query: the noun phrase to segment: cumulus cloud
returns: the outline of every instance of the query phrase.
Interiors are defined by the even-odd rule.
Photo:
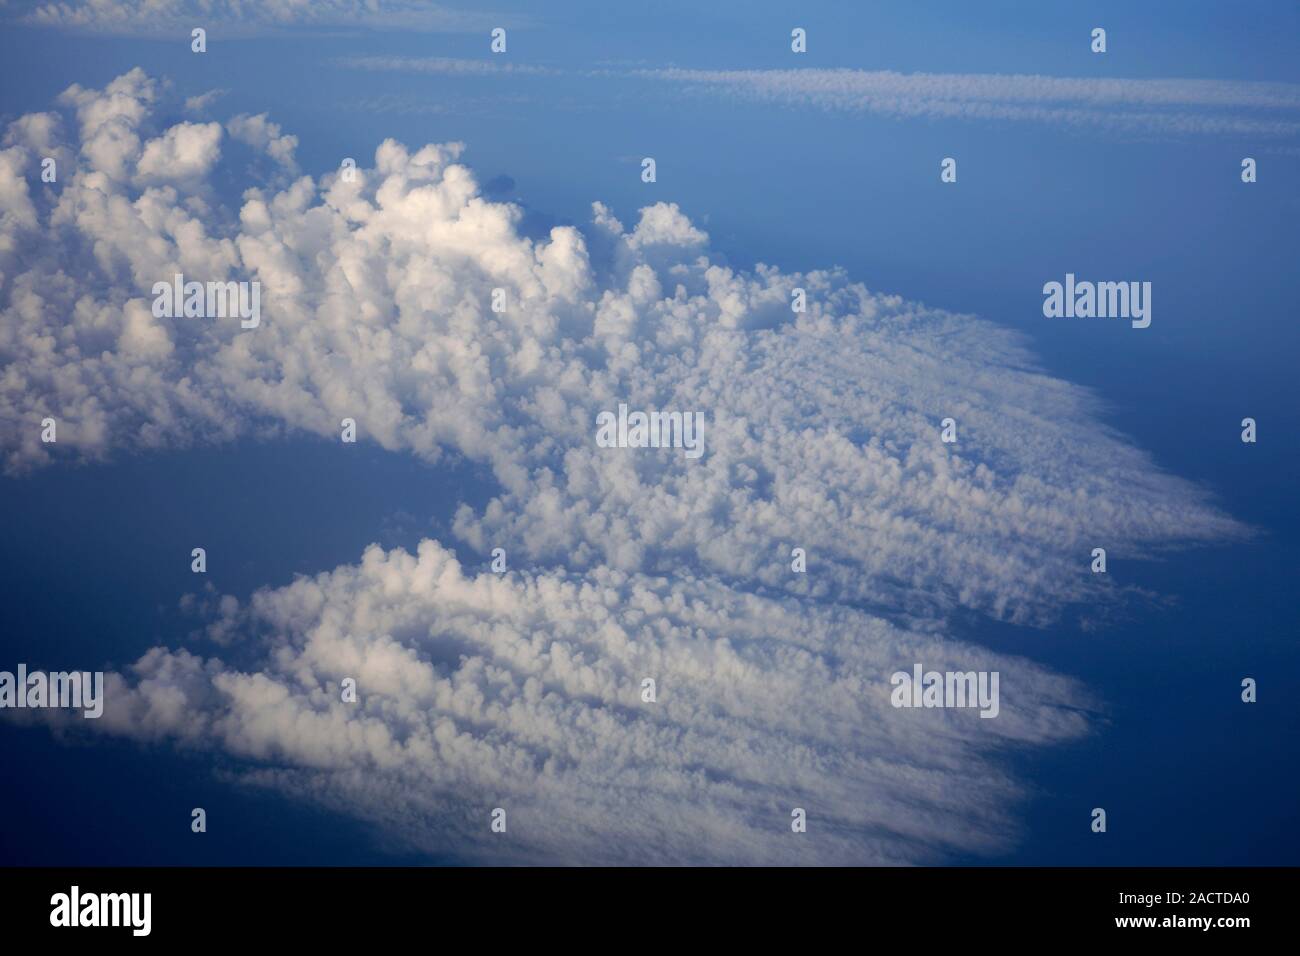
[[[266,420],[334,438],[341,418],[355,418],[365,439],[436,462],[448,449],[492,467],[501,492],[482,512],[461,509],[455,531],[476,549],[504,539],[529,560],[663,571],[687,559],[725,577],[808,593],[909,608],[969,606],[1017,620],[1038,620],[1096,588],[1081,559],[1097,541],[1122,554],[1223,537],[1239,530],[1193,487],[1156,469],[1146,454],[1098,424],[1091,394],[1041,373],[1013,334],[973,317],[949,314],[868,290],[836,270],[791,275],[769,266],[744,274],[709,261],[707,236],[671,203],[647,207],[631,230],[598,203],[587,231],[561,226],[539,243],[518,235],[519,208],[484,199],[456,144],[409,149],[389,140],[356,176],[300,177],[279,191],[249,190],[237,214],[218,209],[189,173],[211,169],[219,127],[180,124],[144,142],[137,133],[152,96],[152,82],[135,70],[98,94],[75,87],[61,98],[82,120],[78,165],[52,189],[11,178],[5,206],[4,381],[0,394],[4,462],[10,473],[41,464],[56,451],[87,454],[235,436]],[[610,453],[593,442],[595,415],[620,404],[704,412],[707,455]],[[253,331],[223,320],[154,320],[149,312],[152,287],[178,273],[203,281],[259,280],[264,321]],[[230,126],[262,143],[289,140],[264,117],[242,117]],[[819,573],[792,577],[786,566],[791,547],[808,548]],[[35,154],[17,145],[4,153],[11,168],[35,172]],[[61,420],[58,446],[40,443],[38,422],[49,414]],[[939,421],[957,419],[959,443],[939,442]],[[794,288],[807,289],[809,311],[791,314]],[[507,312],[489,310],[495,288],[506,290]],[[204,149],[181,148],[205,129]],[[155,184],[174,165],[188,175]],[[89,269],[97,284],[72,280]]]
[[[243,142],[264,153],[287,171],[296,172],[298,167],[294,155],[298,143],[297,136],[283,133],[279,125],[271,121],[268,115],[264,113],[253,116],[242,114],[236,116],[227,122],[226,129],[234,139]]]
[[[487,465],[499,487],[485,508],[460,507],[453,528],[461,554],[508,548],[510,576],[467,573],[446,543],[424,542],[416,555],[370,549],[361,562],[240,601],[206,601],[217,648],[244,647],[251,664],[158,647],[112,682],[102,730],[225,750],[247,761],[247,778],[357,814],[420,846],[476,859],[905,862],[953,851],[993,851],[1019,788],[997,768],[1000,747],[1056,742],[1084,732],[1082,689],[1033,665],[944,639],[946,615],[963,608],[1014,621],[1047,625],[1071,602],[1121,599],[1087,570],[1092,546],[1133,557],[1244,533],[1199,488],[1159,470],[1147,454],[1101,423],[1095,397],[1040,370],[1014,333],[973,317],[946,313],[867,289],[838,270],[738,272],[712,261],[708,236],[672,203],[647,206],[630,229],[598,202],[586,228],[557,227],[541,242],[519,235],[520,208],[486,199],[454,143],[416,149],[385,140],[368,167],[247,189],[238,210],[224,209],[205,179],[220,159],[220,125],[205,149],[190,149],[195,123],[152,129],[153,81],[136,70],[99,91],[72,87],[58,101],[77,121],[27,117],[10,126],[0,158],[0,448],[8,473],[28,473],[53,461],[291,430],[337,439],[340,419],[355,418],[362,439],[436,464],[450,452]],[[888,675],[917,661],[939,670],[1004,670],[1002,715],[890,709]],[[703,412],[705,455],[596,447],[595,416],[619,405]],[[179,272],[196,281],[260,281],[263,321],[253,330],[232,319],[154,318],[150,290]],[[40,184],[33,142],[79,129],[58,184]],[[231,121],[230,134],[264,146],[290,139],[264,115]],[[790,845],[788,809],[804,805],[827,824],[817,839]],[[512,807],[511,842],[484,843],[484,812]],[[337,694],[343,676],[357,677],[362,700],[350,711]],[[165,157],[191,157],[187,175],[163,176]],[[660,681],[660,703],[640,703],[641,678]],[[43,417],[59,419],[58,444],[39,441]],[[809,574],[791,573],[791,548],[807,549]],[[958,420],[958,444],[940,442],[942,418]],[[807,290],[808,312],[791,313],[793,289]],[[506,311],[491,311],[493,290],[505,290]]]
[[[224,89],[213,89],[197,95],[186,98],[184,106],[186,112],[199,114],[203,113],[219,99],[225,95],[228,91]]]
[[[671,68],[634,70],[633,74],[673,85],[692,92],[788,106],[810,106],[830,111],[866,112],[889,116],[946,119],[1033,121],[1082,128],[1102,128],[1137,133],[1188,134],[1293,137],[1300,133],[1300,85],[1287,83],[1182,79],[1070,78],[1017,74],[917,74],[849,69],[752,70],[705,70]]]
[[[163,135],[145,143],[137,164],[137,179],[143,183],[177,182],[206,177],[219,158],[218,146],[222,133],[220,125],[216,123],[200,124],[185,122],[172,127]]]
[[[227,752],[244,760],[244,777],[348,812],[402,835],[410,848],[472,861],[579,863],[901,863],[1004,848],[1021,792],[992,757],[1000,746],[1061,741],[1084,733],[1087,696],[1077,685],[1023,661],[902,629],[858,611],[741,593],[710,579],[652,577],[604,569],[589,573],[468,574],[442,546],[425,540],[416,554],[369,548],[360,564],[257,593],[235,627],[262,635],[255,668],[243,669],[190,653],[156,648],[106,684],[107,707],[95,730]],[[1004,708],[995,720],[972,711],[896,709],[889,704],[889,675],[918,661],[941,670],[999,670]],[[812,821],[807,840],[790,834],[791,808],[803,807]],[[487,823],[493,807],[506,808],[509,840],[490,833]],[[343,703],[339,687],[346,676],[357,681],[357,703]],[[645,677],[656,679],[656,702],[641,701]]]

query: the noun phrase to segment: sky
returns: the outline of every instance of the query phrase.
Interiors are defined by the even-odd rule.
[[[105,716],[0,709],[0,758],[23,782],[0,795],[0,861],[21,864],[1296,864],[1296,674],[1296,260],[1300,129],[1299,11],[1290,3],[990,4],[493,4],[489,10],[409,4],[107,2],[0,5],[0,574],[0,666],[105,671]],[[620,405],[701,411],[705,454],[597,446],[595,415]],[[1001,674],[1000,714],[892,707],[890,674],[913,667]],[[1044,317],[1043,285],[1070,274],[1097,281],[1151,282],[1151,321]],[[186,278],[261,282],[261,323],[152,314],[153,283]],[[340,441],[342,418],[358,422],[357,443]],[[207,572],[191,572],[191,548],[206,549]],[[58,441],[40,441],[44,417],[58,420]],[[1094,547],[1107,549],[1106,574],[1090,571]]]

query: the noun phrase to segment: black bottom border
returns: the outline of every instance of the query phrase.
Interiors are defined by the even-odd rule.
[[[600,930],[605,941],[672,940],[659,934],[676,930],[744,938],[782,929],[815,937],[831,932],[869,939],[879,932],[918,934],[917,941],[1033,940],[1093,936],[1230,940],[1261,929],[1278,932],[1286,926],[1299,871],[1295,868],[929,868],[756,869],[354,868],[0,868],[0,924],[7,941],[28,937],[185,942],[281,940],[298,942],[397,939],[418,932],[458,930],[491,945],[514,933],[535,946],[542,932]],[[131,926],[54,926],[63,894],[70,914],[73,886],[88,917],[87,895],[149,893],[149,934],[137,937]]]

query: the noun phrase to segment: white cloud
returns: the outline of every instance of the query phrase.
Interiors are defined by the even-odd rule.
[[[58,98],[61,105],[74,108],[80,127],[81,151],[95,172],[114,181],[119,181],[131,174],[128,165],[139,159],[139,127],[157,98],[157,84],[140,69],[136,68],[112,81],[103,91],[86,90],[75,83]]]
[[[1137,133],[1189,134],[1293,137],[1300,133],[1300,85],[1290,83],[1180,79],[1070,78],[1015,74],[916,74],[848,69],[750,70],[723,71],[669,68],[635,70],[630,74],[673,84],[693,92],[789,106],[811,106],[831,111],[868,112],[885,116],[1030,121],[1085,128],[1105,128]]]
[[[516,63],[442,57],[375,56],[349,56],[338,60],[340,65],[348,68],[376,72],[422,73],[426,74],[464,76],[517,75],[546,76],[562,75],[563,71],[541,66]]]
[[[140,182],[154,184],[204,178],[219,160],[219,145],[223,128],[217,123],[200,124],[183,122],[168,129],[164,135],[145,143],[137,165],[137,177]]]
[[[1101,423],[1093,395],[1041,372],[1012,332],[869,290],[839,272],[734,271],[711,262],[708,238],[676,205],[650,205],[629,230],[599,203],[588,228],[557,227],[540,243],[518,235],[519,208],[484,199],[457,143],[409,149],[387,140],[351,183],[337,173],[248,190],[238,211],[221,208],[205,178],[219,158],[215,140],[192,151],[193,123],[148,138],[154,83],[136,70],[99,92],[73,87],[59,101],[77,112],[81,138],[58,185],[41,185],[28,142],[57,134],[59,122],[26,118],[10,127],[0,166],[0,454],[12,474],[70,457],[229,439],[272,425],[336,439],[341,418],[356,419],[362,439],[436,463],[448,450],[490,466],[500,491],[481,512],[463,506],[453,525],[464,551],[507,547],[512,577],[467,574],[441,544],[423,542],[419,556],[370,550],[361,563],[218,607],[208,633],[221,645],[251,641],[253,670],[158,647],[112,685],[102,729],[226,750],[249,762],[248,777],[378,822],[416,845],[482,859],[906,862],[953,850],[994,851],[1008,828],[1018,787],[998,769],[995,752],[1008,743],[1049,743],[1083,733],[1081,689],[1034,666],[942,639],[944,615],[961,607],[1032,624],[1055,621],[1068,603],[1123,598],[1086,571],[1091,547],[1131,556],[1244,533],[1195,486],[1161,472],[1146,454]],[[930,668],[1004,669],[1003,715],[890,710],[887,674],[918,661]],[[596,448],[595,414],[618,404],[705,412],[705,457]],[[152,318],[151,286],[180,272],[197,281],[255,279],[262,283],[262,322]],[[804,843],[789,843],[788,809],[800,804],[825,828]],[[259,144],[290,140],[263,114],[231,125]],[[490,807],[513,807],[512,842],[484,842]],[[348,712],[333,687],[343,675],[360,678],[363,703]],[[660,680],[662,703],[647,711],[636,695],[643,675]],[[59,444],[40,443],[40,420],[59,418]],[[808,549],[809,574],[789,572],[791,547]],[[940,419],[958,419],[958,445],[939,442]],[[809,312],[792,315],[790,292],[808,290]],[[492,289],[506,289],[509,311],[490,311]]]
[[[1280,82],[1181,79],[1075,78],[1020,74],[933,74],[849,69],[745,70],[604,67],[577,73],[595,82],[632,78],[670,84],[688,94],[841,112],[867,112],[891,117],[1035,122],[1089,130],[1102,129],[1132,134],[1260,136],[1291,139],[1300,134],[1300,85]],[[570,72],[553,68],[444,57],[354,56],[339,60],[342,66],[373,71],[473,76],[524,74],[556,76]]]
[[[279,125],[271,121],[266,113],[253,116],[239,114],[227,122],[226,129],[234,139],[241,141],[264,153],[289,172],[297,172],[297,166],[294,154],[299,141],[296,136],[283,133]]]
[[[4,461],[11,473],[48,459],[35,427],[46,414],[60,418],[60,453],[228,438],[267,418],[334,439],[342,417],[356,418],[364,438],[435,461],[449,448],[492,467],[502,491],[482,513],[461,510],[455,531],[478,549],[504,538],[528,560],[668,571],[683,559],[735,580],[922,611],[968,605],[1016,620],[1049,620],[1058,606],[1096,593],[1092,575],[1075,573],[1098,542],[1117,555],[1224,537],[1240,530],[1189,484],[1160,473],[1146,455],[1098,423],[1093,396],[1038,371],[1014,334],[974,318],[948,314],[867,290],[837,271],[737,273],[709,261],[707,236],[671,204],[648,206],[630,231],[599,203],[588,232],[558,227],[544,243],[517,235],[518,208],[484,200],[455,143],[411,151],[388,140],[351,184],[332,172],[319,184],[303,176],[279,192],[251,189],[238,215],[211,209],[203,187],[186,181],[137,191],[119,171],[163,174],[150,157],[195,127],[182,123],[142,146],[136,133],[152,87],[133,73],[105,91],[64,94],[82,117],[81,165],[32,203],[22,190],[10,200],[3,356],[11,372],[0,397]],[[153,284],[179,273],[202,280],[260,280],[263,324],[251,334],[220,320],[161,320],[146,338],[128,304],[148,305]],[[672,454],[610,454],[593,442],[595,415],[620,403],[704,411],[708,453],[697,462]],[[819,573],[797,578],[785,570],[791,546],[807,547]],[[949,415],[960,423],[957,446],[940,443],[938,422]],[[788,305],[794,286],[808,289],[809,313],[795,317]],[[505,288],[512,308],[499,316],[488,308],[495,287]],[[242,119],[269,136],[274,123]],[[90,270],[98,287],[69,279]],[[97,148],[111,126],[113,150]],[[44,239],[19,241],[33,227]]]
[[[26,114],[9,124],[4,140],[5,145],[20,145],[43,155],[50,155],[62,147],[62,117],[54,112]]]
[[[229,92],[224,89],[213,89],[200,94],[186,98],[184,106],[186,112],[195,113],[203,113],[217,100]]]
[[[1059,742],[1085,733],[1086,694],[1077,686],[1027,662],[891,626],[861,612],[792,599],[760,598],[690,574],[670,580],[603,569],[587,574],[468,574],[442,546],[425,540],[416,554],[370,548],[360,564],[257,593],[232,628],[263,634],[255,670],[241,669],[187,652],[154,648],[125,675],[110,675],[98,731],[227,752],[245,761],[240,775],[379,824],[413,849],[474,861],[578,863],[901,863],[1005,848],[1022,792],[995,762],[999,748]],[[919,661],[938,670],[998,670],[1004,710],[992,721],[972,711],[898,710],[889,705],[889,674]],[[489,812],[498,805],[508,811],[508,838],[489,833]],[[790,834],[790,810],[804,807],[811,822],[806,838]],[[357,680],[358,703],[343,703],[339,687],[346,676]],[[657,702],[641,702],[641,681],[656,679]]]
[[[262,32],[286,27],[349,28],[455,33],[485,31],[501,23],[501,16],[484,11],[466,11],[419,0],[260,0],[256,4],[235,0],[62,0],[47,2],[30,3],[21,18],[24,23],[97,33],[158,36],[172,34],[188,38],[191,28],[217,29],[226,36]],[[521,18],[511,17],[511,25],[523,25]]]

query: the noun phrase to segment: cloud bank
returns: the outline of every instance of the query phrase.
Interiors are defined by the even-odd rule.
[[[471,575],[439,544],[425,540],[415,555],[372,547],[358,564],[257,594],[230,626],[259,638],[257,668],[246,671],[181,650],[153,649],[124,676],[110,674],[99,731],[223,751],[256,765],[244,777],[359,816],[432,855],[479,861],[577,863],[901,863],[961,852],[992,852],[1005,845],[1021,790],[991,757],[999,746],[1060,741],[1083,733],[1086,693],[1030,663],[898,628],[861,612],[793,599],[769,600],[686,574],[670,580],[602,568],[581,576],[559,572]],[[888,675],[914,660],[941,669],[1001,670],[1006,681],[1002,714],[988,721],[971,711],[906,711],[890,707]],[[791,808],[804,807],[814,822],[807,841],[790,832]],[[509,839],[488,831],[489,812],[506,808]],[[359,702],[343,704],[339,688],[345,676],[357,679]],[[642,702],[641,681],[655,678],[657,702]]]
[[[11,123],[0,150],[0,451],[6,472],[35,480],[50,463],[296,430],[337,441],[342,418],[355,419],[362,440],[436,464],[450,453],[487,465],[500,488],[486,508],[457,511],[458,560],[449,543],[423,541],[416,555],[372,548],[355,564],[219,606],[212,631],[236,642],[247,662],[159,647],[110,680],[102,730],[235,754],[246,779],[359,816],[409,845],[474,861],[639,862],[915,862],[954,852],[994,852],[1011,837],[1019,786],[997,766],[1002,748],[1056,743],[1086,732],[1084,690],[1034,665],[943,638],[945,617],[962,609],[1020,623],[1049,624],[1072,602],[1118,599],[1087,570],[1092,546],[1130,557],[1243,534],[1197,487],[1160,471],[1145,453],[1100,423],[1093,396],[1041,372],[1012,332],[870,290],[839,272],[736,271],[714,261],[707,237],[673,204],[648,205],[630,230],[598,202],[587,228],[556,227],[543,242],[519,236],[520,209],[484,198],[456,143],[411,150],[389,139],[355,175],[296,176],[292,138],[264,116],[156,127],[157,83],[137,69],[99,90],[70,87],[53,110]],[[1003,672],[1001,716],[890,708],[888,675],[918,661],[928,668]],[[706,455],[596,447],[595,417],[619,405],[704,411]],[[151,287],[177,273],[202,281],[260,281],[262,324],[244,331],[237,320],[153,317]],[[228,209],[210,182],[229,137],[266,154],[273,175]],[[505,547],[512,571],[503,577],[458,562]],[[794,805],[819,822],[802,843],[788,829]],[[489,809],[509,809],[510,839],[486,831]],[[40,182],[40,158],[59,156],[58,183]],[[60,421],[56,446],[39,441],[44,416]],[[959,442],[941,443],[939,421],[957,419]],[[341,702],[339,682],[357,678],[359,703]],[[808,574],[791,573],[791,548],[807,550]],[[653,705],[638,696],[647,676],[661,688]],[[793,289],[807,290],[808,312],[790,311]],[[490,309],[495,289],[505,290],[506,311]]]

